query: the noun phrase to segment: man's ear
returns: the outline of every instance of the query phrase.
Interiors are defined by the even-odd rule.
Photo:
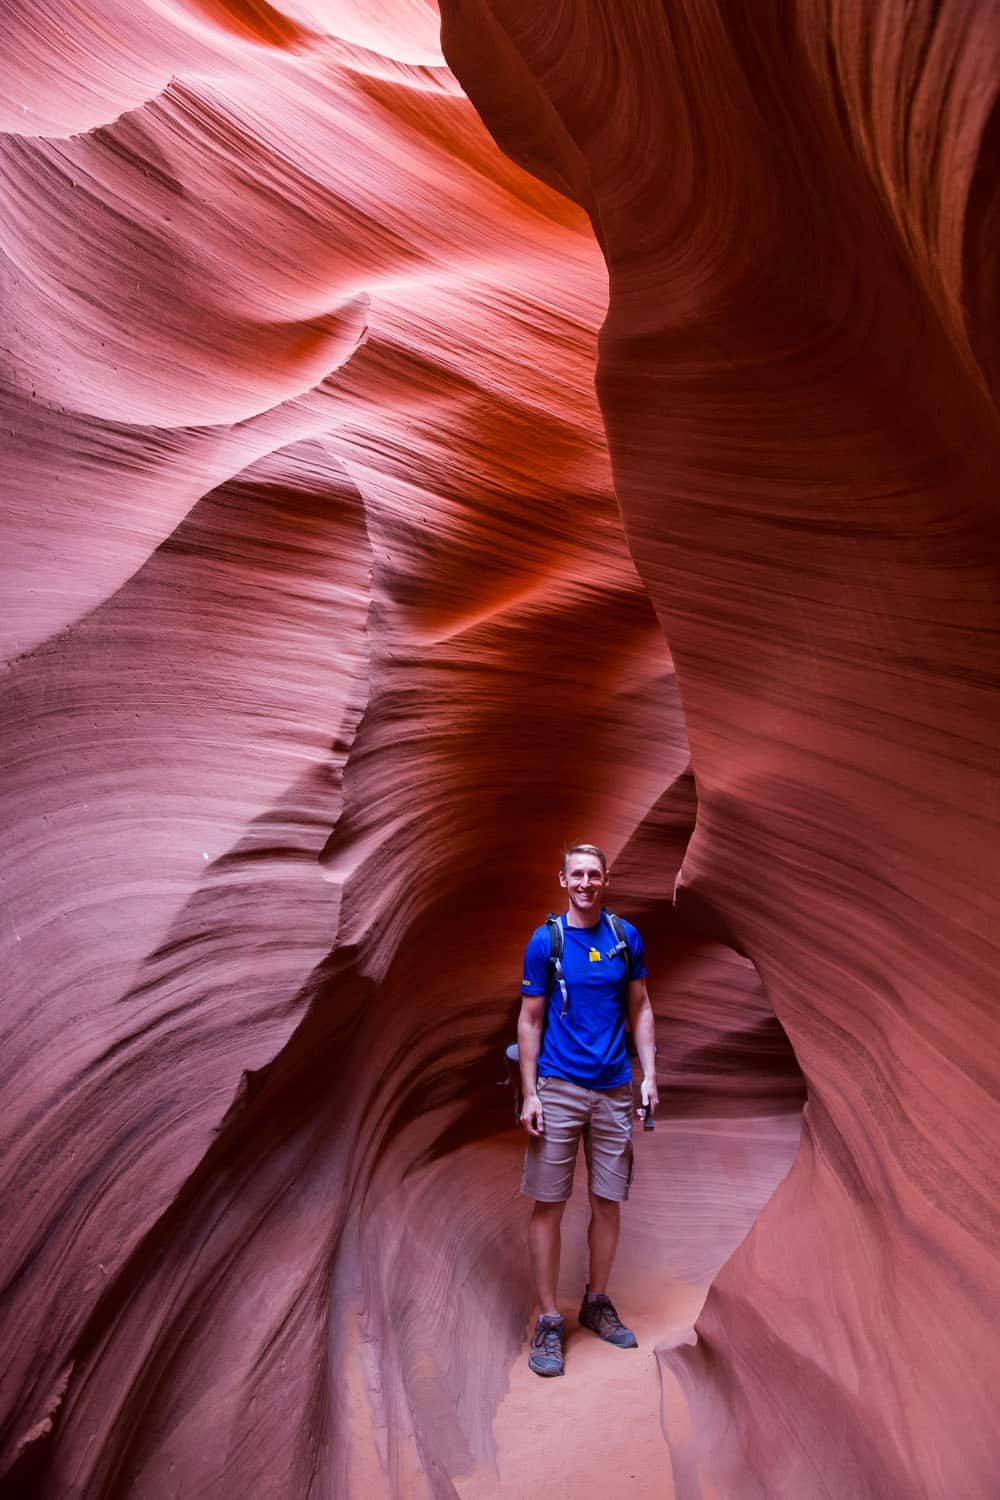
[[[567,888],[567,882],[565,873],[564,869],[560,869],[559,876],[559,880],[560,884],[563,888]]]

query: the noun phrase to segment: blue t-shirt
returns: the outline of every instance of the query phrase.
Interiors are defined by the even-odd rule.
[[[631,1069],[625,1045],[625,1025],[628,1007],[628,968],[625,953],[608,958],[618,941],[608,916],[602,912],[599,923],[590,928],[569,927],[565,914],[560,917],[564,935],[562,962],[569,998],[566,1017],[561,1017],[562,997],[558,985],[554,986],[548,1004],[538,1065],[538,1076],[554,1076],[591,1089],[609,1090],[631,1081]],[[536,928],[527,945],[521,991],[524,996],[541,996],[547,993],[550,947],[547,925]],[[635,926],[621,919],[632,957],[632,978],[646,977],[643,945]]]

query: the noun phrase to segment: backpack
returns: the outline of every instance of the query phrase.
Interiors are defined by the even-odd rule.
[[[564,946],[564,934],[560,917],[550,912],[546,919],[550,947],[546,993],[546,1000],[550,1000],[554,990],[558,988],[561,998],[560,1019],[565,1018],[568,1012],[569,996],[562,966],[562,958]],[[633,979],[633,958],[622,921],[618,915],[609,911],[605,911],[617,941],[615,945],[606,956],[610,959],[623,952],[626,960],[628,982]]]

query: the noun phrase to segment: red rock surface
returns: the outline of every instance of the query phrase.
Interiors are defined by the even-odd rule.
[[[757,1497],[993,1496],[1000,1467],[996,1406],[998,1052],[996,1027],[998,816],[997,586],[995,348],[997,95],[1000,32],[994,7],[978,3],[754,6],[567,3],[540,11],[521,0],[446,0],[444,42],[451,63],[505,149],[587,207],[609,265],[611,292],[597,378],[632,555],[672,647],[697,782],[697,821],[679,881],[752,958],[809,1083],[803,1142],[793,1169],[713,1288],[698,1324],[698,1344],[665,1357],[689,1396],[694,1435],[674,1449],[679,1494]]]
[[[440,56],[437,13],[421,2],[58,8],[26,0],[6,18],[1,107],[5,655],[1,1460],[10,1497],[485,1495],[531,1485],[539,1449],[525,1433],[517,1356],[530,1303],[516,1139],[497,1067],[525,934],[552,902],[560,841],[586,831],[615,853],[616,901],[647,935],[671,1119],[648,1141],[619,1270],[648,1348],[662,1341],[665,1422],[679,1495],[986,1496],[997,1455],[986,1298],[996,1062],[989,1033],[995,815],[994,200],[987,147],[996,73],[988,16],[975,6],[855,13],[801,2],[781,26],[769,10],[445,6],[448,55],[500,145],[494,144]],[[607,1390],[624,1377],[593,1358],[550,1412],[567,1445],[549,1482],[638,1499],[669,1491],[669,1450],[609,1419]],[[793,1172],[714,1286],[697,1342],[669,1355],[785,1169],[807,1080],[806,1132]],[[629,1393],[655,1416],[654,1367],[631,1366]]]

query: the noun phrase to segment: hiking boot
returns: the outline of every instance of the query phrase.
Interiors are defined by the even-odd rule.
[[[562,1317],[558,1315],[542,1315],[537,1319],[528,1361],[529,1367],[533,1372],[541,1376],[561,1376],[564,1372],[563,1338],[564,1326]]]
[[[634,1348],[638,1347],[634,1333],[623,1325],[610,1298],[603,1294],[596,1294],[591,1298],[588,1289],[585,1293],[579,1315],[580,1325],[592,1331],[604,1340],[620,1348]]]

